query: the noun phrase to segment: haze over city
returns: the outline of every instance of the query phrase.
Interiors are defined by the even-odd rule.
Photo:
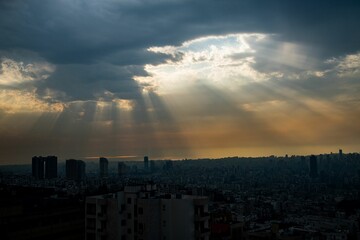
[[[360,32],[358,28],[360,1],[273,1],[157,0],[153,1],[115,0],[64,0],[54,1],[32,0],[0,1],[0,164],[29,163],[33,155],[55,155],[62,159],[73,158],[96,159],[100,156],[132,160],[148,155],[154,159],[213,158],[231,156],[254,156],[296,154],[304,155],[326,153],[342,148],[347,152],[358,152],[360,143],[360,98]]]

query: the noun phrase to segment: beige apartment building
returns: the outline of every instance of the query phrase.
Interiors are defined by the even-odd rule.
[[[157,191],[156,185],[145,185],[143,186],[131,186],[125,187],[124,191],[115,193],[90,197],[86,198],[86,240],[152,240],[156,239],[163,240],[208,240],[210,234],[209,227],[208,198],[204,197],[188,195],[175,194],[162,194]]]

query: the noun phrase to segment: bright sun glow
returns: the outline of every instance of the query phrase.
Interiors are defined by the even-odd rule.
[[[254,66],[257,62],[258,57],[267,59],[271,58],[280,64],[284,64],[292,67],[303,68],[306,62],[306,57],[300,51],[301,47],[288,43],[280,43],[274,42],[271,35],[259,34],[231,34],[222,36],[212,36],[204,37],[185,42],[180,46],[151,47],[147,51],[171,55],[177,60],[170,60],[165,63],[158,65],[146,65],[145,70],[150,73],[150,76],[142,77],[138,76],[134,78],[148,90],[152,90],[156,89],[159,93],[166,93],[177,91],[182,88],[187,88],[194,84],[204,83],[218,87],[228,89],[240,86],[245,83],[263,81],[276,77],[283,77],[285,74],[277,70],[264,72],[257,70]],[[264,48],[270,43],[277,47],[274,49]]]

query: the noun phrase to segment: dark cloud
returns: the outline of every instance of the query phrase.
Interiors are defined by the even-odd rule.
[[[103,96],[105,92],[110,92],[114,98],[118,98],[131,99],[136,98],[140,95],[141,90],[137,83],[132,78],[134,75],[143,76],[147,74],[141,66],[118,66],[110,64],[101,63],[97,64],[80,64],[58,65],[56,71],[45,81],[38,83],[38,94],[44,95],[48,88],[57,90],[66,94],[64,100],[81,100],[96,99],[107,96]]]
[[[172,57],[147,52],[146,48],[153,46],[174,45],[199,36],[239,32],[251,32],[276,33],[282,40],[295,42],[313,49],[313,54],[326,58],[358,51],[360,47],[360,33],[357,29],[357,25],[360,20],[360,1],[322,1],[287,1],[283,0],[269,1],[256,0],[228,1],[205,0],[197,1],[117,1],[113,0],[99,1],[73,1],[15,0],[13,1],[0,1],[0,47],[3,52],[21,49],[34,52],[57,66],[57,70],[48,82],[49,87],[65,92],[73,98],[91,98],[97,90],[106,89],[113,92],[138,92],[138,87],[131,79],[145,63],[158,64]],[[135,71],[129,70],[128,65],[139,65]],[[116,65],[126,66],[118,69]]]
[[[357,41],[348,35],[359,36],[355,29],[359,19],[358,12],[360,4],[356,1],[311,1],[291,2],[283,0],[271,1],[258,0],[226,1],[207,0],[197,1],[136,1],[114,1],[110,0],[102,1],[45,1],[41,0],[23,1],[16,0],[10,2],[2,1],[2,30],[9,34],[1,40],[2,46],[31,48],[41,51],[55,61],[74,61],[87,60],[121,49],[137,49],[153,45],[174,44],[199,36],[232,32],[263,32],[283,34],[285,38],[300,42],[304,41],[322,46],[335,43],[342,43],[340,47],[332,44],[332,48],[350,49],[358,46]]]

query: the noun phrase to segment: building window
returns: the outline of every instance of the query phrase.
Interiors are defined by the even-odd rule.
[[[88,203],[86,209],[86,213],[90,215],[95,215],[96,213],[96,204],[94,204]]]
[[[107,206],[105,205],[101,205],[101,214],[104,214],[102,215],[106,214],[107,210]]]
[[[138,227],[138,231],[140,235],[142,235],[144,230],[144,225],[141,223],[139,223]]]
[[[95,233],[87,233],[86,238],[88,240],[96,240],[96,236]]]
[[[128,213],[127,216],[128,219],[131,219],[131,213]]]
[[[141,206],[138,210],[139,215],[142,215],[143,213],[143,208]]]
[[[121,211],[122,213],[125,209],[125,204],[121,204]]]
[[[95,218],[87,218],[87,229],[93,230],[94,228],[95,230],[96,224]]]
[[[121,221],[121,226],[125,226],[126,224],[126,220],[125,219]]]
[[[121,240],[126,240],[126,235],[122,235],[121,238]]]
[[[127,198],[127,203],[130,204],[131,204],[132,200],[131,198]]]
[[[106,221],[101,221],[101,229],[104,230],[106,229]]]
[[[165,211],[166,209],[166,205],[162,205],[162,210]]]

